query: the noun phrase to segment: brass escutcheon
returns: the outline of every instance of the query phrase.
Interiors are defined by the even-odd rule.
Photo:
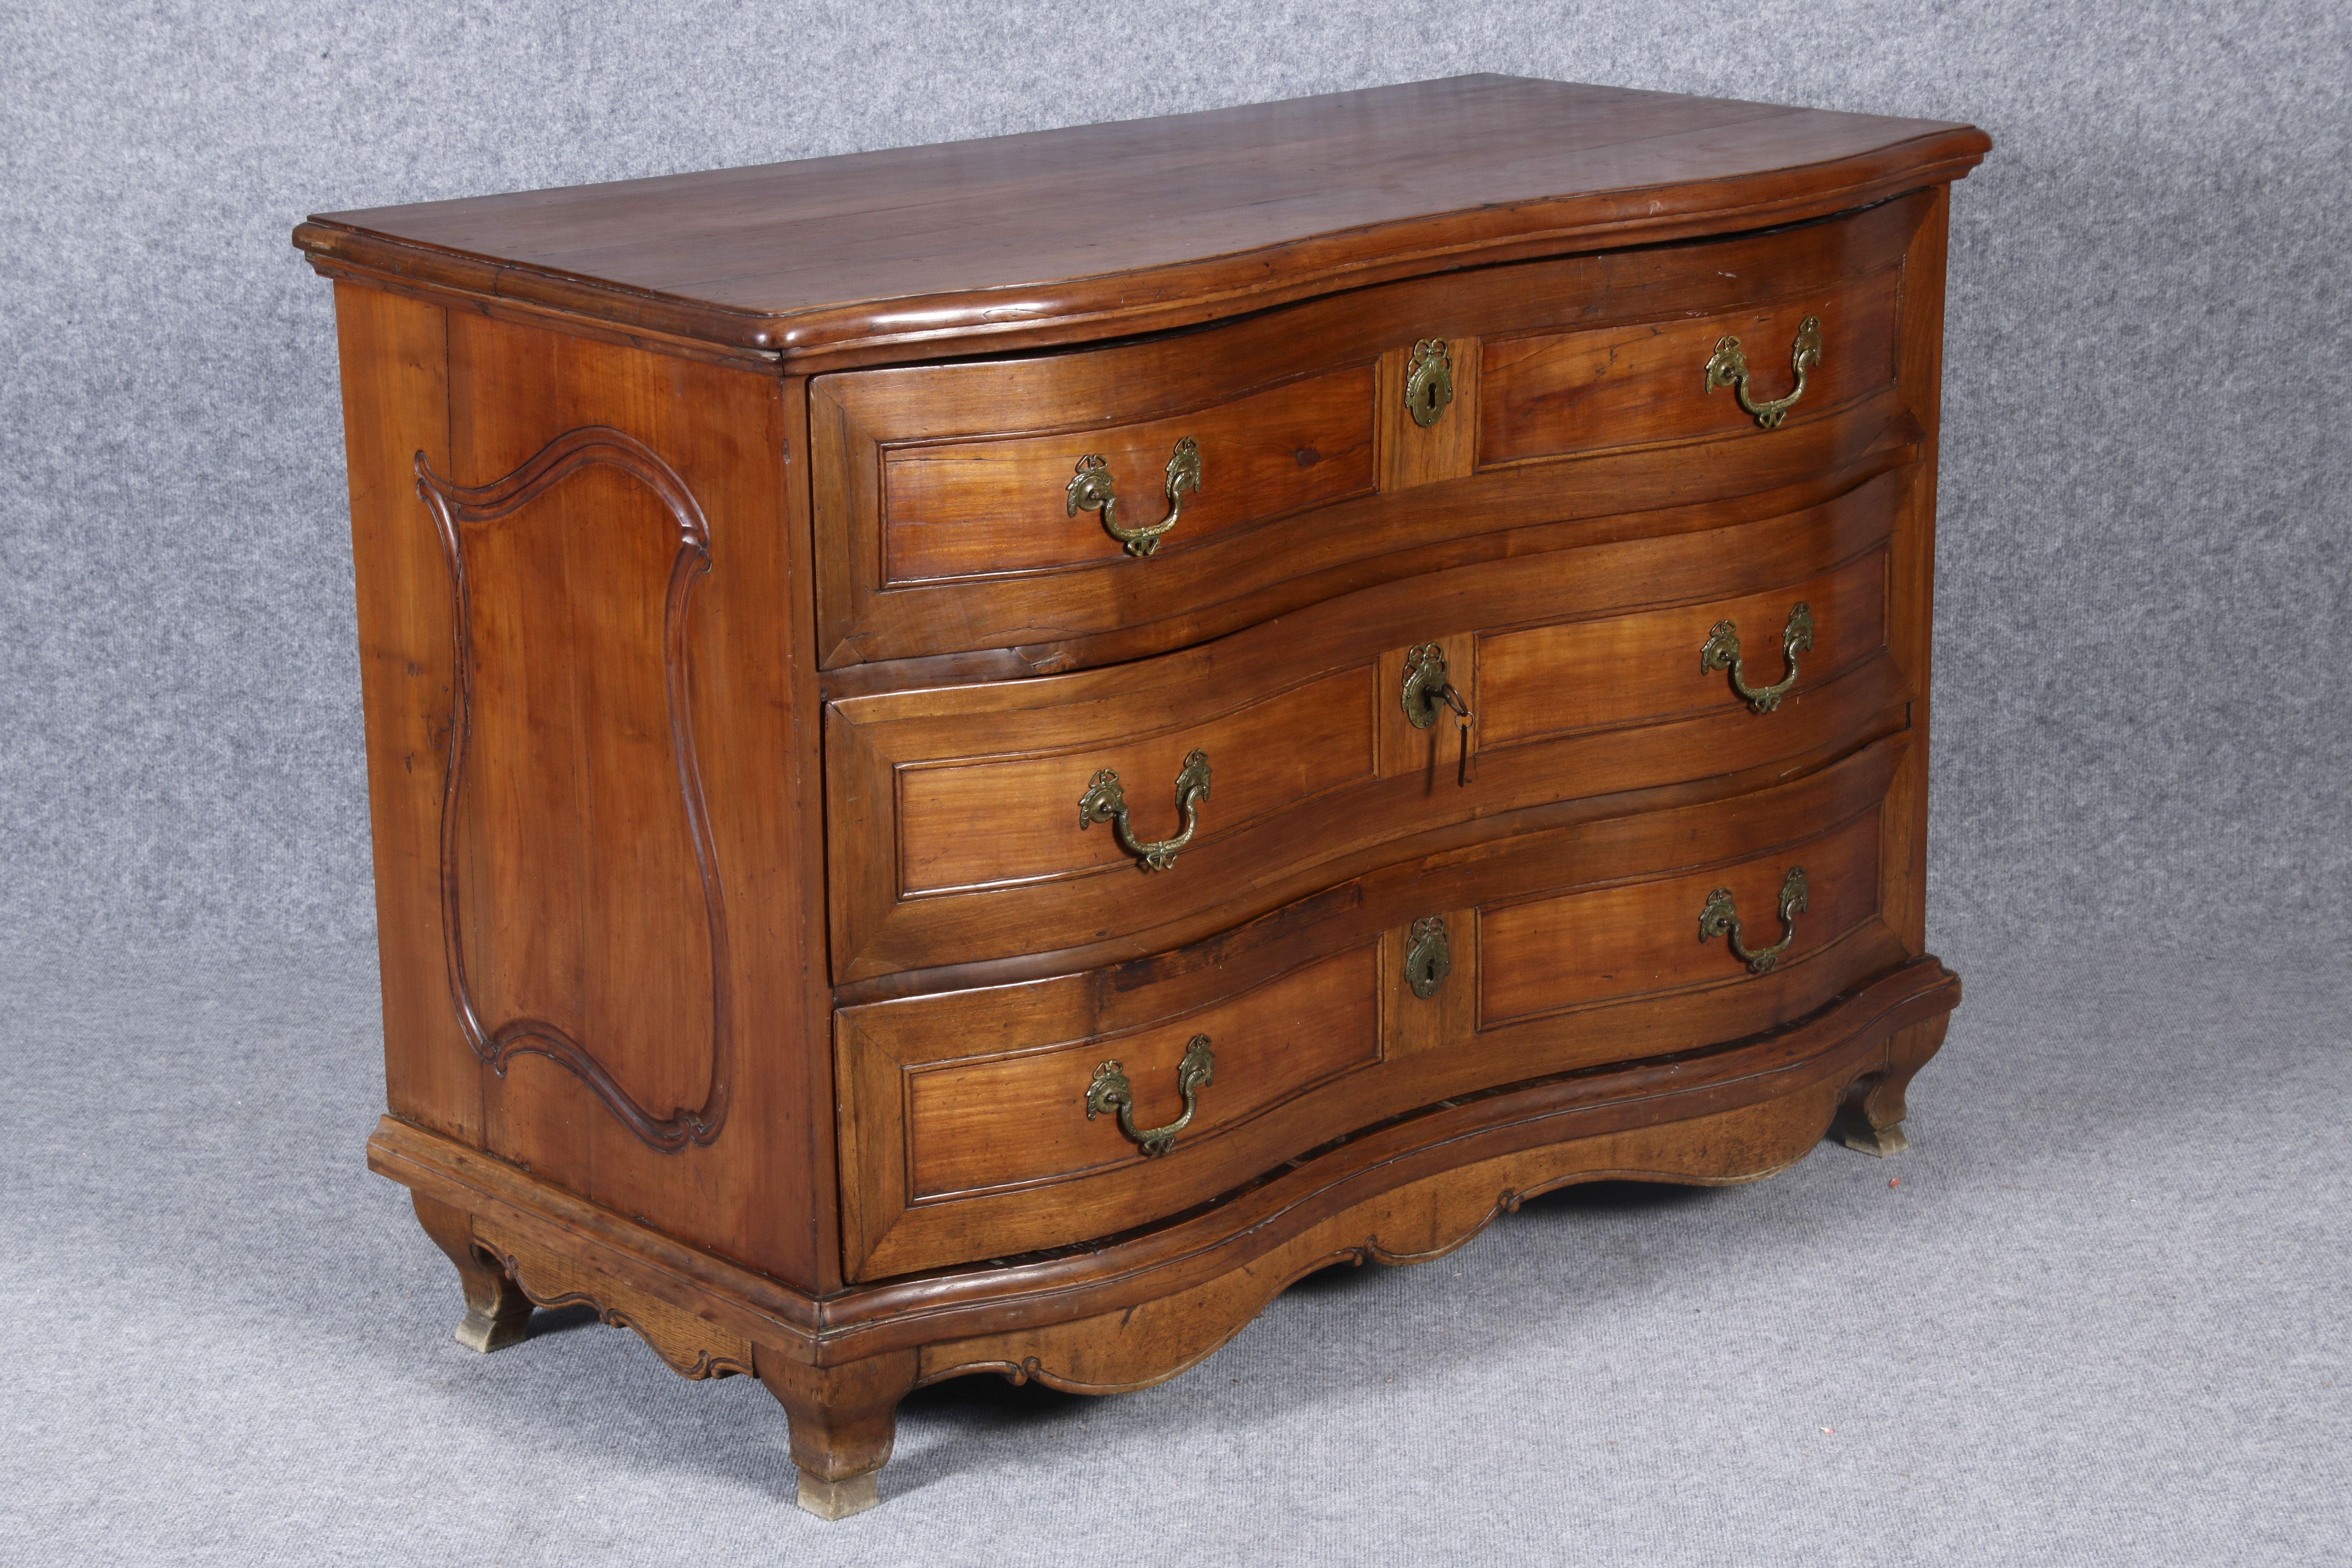
[[[1440,644],[1417,645],[1408,650],[1402,695],[1402,705],[1412,727],[1420,731],[1433,727],[1445,706],[1444,694],[1448,686],[1448,663]]]
[[[1198,1090],[1209,1086],[1213,1079],[1214,1059],[1210,1037],[1202,1033],[1192,1037],[1178,1069],[1178,1087],[1183,1100],[1183,1111],[1176,1121],[1155,1129],[1139,1129],[1132,1121],[1133,1091],[1120,1062],[1115,1059],[1099,1063],[1087,1094],[1087,1116],[1089,1121],[1105,1112],[1115,1110],[1122,1131],[1138,1144],[1145,1157],[1161,1156],[1171,1150],[1177,1136],[1191,1123],[1196,1111]]]
[[[1744,660],[1735,622],[1727,619],[1716,623],[1702,650],[1702,673],[1728,670],[1733,689],[1758,714],[1772,713],[1799,680],[1799,654],[1814,647],[1815,625],[1808,602],[1795,604],[1785,626],[1782,645],[1786,669],[1782,679],[1769,686],[1753,689],[1746,682]]]
[[[1106,531],[1132,556],[1144,557],[1155,552],[1160,538],[1179,524],[1185,495],[1201,489],[1202,461],[1196,440],[1187,436],[1178,440],[1166,469],[1165,493],[1170,510],[1159,522],[1136,529],[1124,528],[1118,521],[1114,478],[1101,455],[1091,454],[1082,457],[1067,487],[1066,514],[1074,518],[1080,510],[1098,510]]]
[[[1145,871],[1169,870],[1178,853],[1191,842],[1198,826],[1198,805],[1210,796],[1213,775],[1206,752],[1196,749],[1188,754],[1176,781],[1176,799],[1182,821],[1181,830],[1174,838],[1152,843],[1139,841],[1133,834],[1120,779],[1115,770],[1105,768],[1096,773],[1079,803],[1079,825],[1082,830],[1097,822],[1110,821],[1119,843],[1137,858]]]
[[[1475,719],[1463,692],[1449,680],[1448,664],[1441,644],[1417,645],[1408,649],[1401,699],[1410,724],[1418,731],[1433,728],[1442,711],[1450,710],[1455,717],[1461,746],[1461,759],[1458,782],[1465,787],[1475,780],[1475,756],[1470,734]]]
[[[1435,995],[1451,969],[1447,925],[1441,916],[1429,916],[1419,919],[1412,925],[1404,966],[1407,981],[1416,998],[1428,999]]]
[[[1738,337],[1728,335],[1721,337],[1705,368],[1706,388],[1709,394],[1722,386],[1731,385],[1740,406],[1765,430],[1778,429],[1806,390],[1808,373],[1820,364],[1824,348],[1818,317],[1809,316],[1801,323],[1791,348],[1790,363],[1796,380],[1793,389],[1784,397],[1759,404],[1751,399],[1748,384],[1750,374]]]
[[[1434,338],[1416,342],[1405,386],[1405,404],[1417,426],[1431,427],[1440,421],[1455,396],[1449,348],[1446,340]]]
[[[1794,916],[1808,909],[1809,889],[1803,868],[1796,867],[1788,871],[1779,900],[1779,914],[1784,931],[1780,942],[1768,948],[1751,951],[1742,944],[1742,924],[1737,914],[1732,891],[1721,887],[1711,890],[1698,921],[1702,944],[1718,935],[1724,936],[1731,952],[1756,975],[1771,972],[1793,942],[1795,931]]]

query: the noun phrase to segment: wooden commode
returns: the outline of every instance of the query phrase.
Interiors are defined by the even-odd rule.
[[[1480,76],[1134,123],[312,218],[294,238],[337,287],[383,963],[389,1110],[369,1148],[463,1277],[466,1342],[490,1351],[523,1336],[533,1303],[589,1301],[689,1376],[758,1375],[786,1406],[803,1506],[834,1518],[874,1502],[899,1398],[919,1384],[980,1371],[1095,1393],[1149,1385],[1208,1356],[1291,1280],[1333,1262],[1432,1258],[1535,1193],[1583,1179],[1745,1182],[1801,1160],[1829,1131],[1878,1154],[1901,1148],[1906,1084],[1937,1046],[1960,988],[1923,942],[1929,616],[1948,192],[1990,146],[1972,127]]]

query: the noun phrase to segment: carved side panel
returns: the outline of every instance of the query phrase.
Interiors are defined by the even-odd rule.
[[[638,1139],[666,1152],[716,1141],[726,1121],[734,1074],[728,916],[695,741],[688,630],[697,584],[711,567],[709,527],[681,478],[644,443],[616,429],[592,426],[565,433],[509,475],[480,488],[454,485],[417,453],[418,490],[436,521],[453,594],[454,686],[439,844],[443,928],[448,991],[467,1044],[501,1078],[520,1057],[541,1056],[573,1072]]]

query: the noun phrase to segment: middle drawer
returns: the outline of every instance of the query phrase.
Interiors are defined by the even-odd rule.
[[[916,969],[1051,952],[1090,964],[1181,945],[1408,852],[1413,838],[1503,812],[1735,774],[1854,742],[1910,695],[1888,623],[1891,534],[1903,490],[1897,473],[1806,511],[1730,528],[1491,563],[1365,591],[1197,649],[1071,676],[841,699],[826,712],[833,954],[836,984]],[[1475,715],[1466,737],[1444,692]]]

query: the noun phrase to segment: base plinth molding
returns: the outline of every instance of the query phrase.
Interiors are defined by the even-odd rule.
[[[900,1398],[919,1384],[983,1372],[1091,1394],[1137,1390],[1174,1376],[1215,1352],[1297,1279],[1337,1263],[1405,1265],[1445,1256],[1532,1196],[1573,1183],[1614,1179],[1721,1185],[1759,1180],[1799,1162],[1829,1134],[1876,1153],[1900,1149],[1907,1083],[1940,1045],[1959,984],[1931,958],[1908,964],[1781,1031],[1705,1052],[1510,1087],[1364,1131],[1202,1211],[1091,1247],[858,1286],[819,1299],[663,1236],[454,1141],[387,1117],[370,1145],[373,1167],[415,1188],[418,1215],[491,1326],[486,1349],[518,1336],[530,1303],[590,1302],[606,1321],[636,1329],[672,1368],[691,1378],[754,1373],[785,1407],[802,1508],[834,1520],[876,1506]]]

